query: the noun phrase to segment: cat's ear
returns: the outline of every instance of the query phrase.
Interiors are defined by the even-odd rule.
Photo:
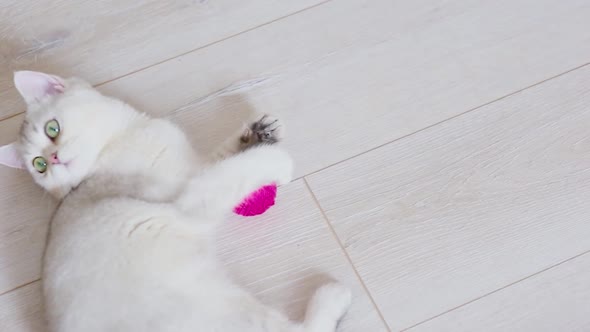
[[[12,168],[25,169],[25,165],[24,165],[20,156],[17,151],[15,142],[11,144],[0,146],[0,164],[7,166]]]
[[[14,82],[15,86],[25,101],[29,104],[38,102],[47,96],[63,93],[64,89],[64,84],[62,79],[56,76],[51,75],[39,72],[29,71],[18,71],[14,73]]]

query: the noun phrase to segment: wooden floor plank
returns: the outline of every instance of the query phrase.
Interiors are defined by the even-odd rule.
[[[557,266],[493,294],[443,315],[409,330],[413,332],[424,331],[450,332],[469,331],[528,331],[543,332],[566,331],[590,331],[590,288],[588,284],[590,277],[590,254],[587,254]]]
[[[220,230],[219,254],[236,280],[259,296],[264,302],[286,310],[292,319],[302,319],[306,303],[316,287],[330,280],[340,280],[353,290],[354,303],[347,315],[341,323],[340,331],[358,331],[364,329],[371,331],[386,331],[385,325],[381,320],[332,235],[303,182],[301,180],[280,188],[277,204],[263,216],[254,218],[246,218],[235,216],[227,221]],[[0,297],[0,331],[21,332],[43,332],[43,320],[39,286],[37,282]]]
[[[204,125],[211,119],[226,118],[226,128],[237,127],[252,111],[277,113],[286,121],[290,135],[286,142],[297,161],[297,176],[304,175],[398,138],[583,64],[590,59],[590,29],[586,29],[590,6],[585,0],[570,1],[566,4],[545,0],[541,3],[532,0],[481,2],[476,0],[447,2],[443,5],[436,1],[393,2],[386,0],[342,0],[331,2],[103,85],[100,90],[124,99],[152,114],[172,117],[183,124],[197,142],[213,132]],[[14,98],[7,98],[5,103],[21,109],[23,104]]]
[[[44,332],[46,325],[44,317],[44,313],[40,282],[37,281],[8,293],[0,296],[0,331],[13,332]]]
[[[292,319],[302,319],[304,312],[305,304],[317,286],[331,279],[340,280],[353,289],[353,305],[341,324],[339,331],[386,331],[385,326],[355,276],[342,251],[302,180],[280,188],[276,206],[261,218],[247,219],[236,216],[230,219],[220,231],[220,243],[219,254],[226,263],[232,275],[249,289],[254,291],[265,303],[274,303],[287,309]]]
[[[495,290],[589,249],[590,225],[587,220],[590,213],[590,136],[587,126],[590,120],[590,66],[569,74],[350,160],[313,175],[308,178],[311,187],[392,329],[403,329]]]
[[[208,133],[201,122],[203,118],[225,116],[230,122],[240,118],[246,109],[275,113],[284,118],[289,134],[287,143],[297,162],[297,176],[304,175],[398,138],[583,64],[590,59],[589,3],[584,0],[557,2],[549,0],[453,1],[439,1],[341,0],[332,2],[130,76],[101,87],[104,91],[122,97],[152,114],[168,115],[174,111],[174,118],[185,124],[197,141]]]
[[[94,83],[104,82],[231,36],[317,4],[323,0],[280,1],[266,0],[244,1],[223,0],[211,1],[203,0],[157,1],[110,0],[106,1],[46,0],[5,0],[0,7],[0,99],[2,103],[0,110],[0,119],[23,110],[10,81],[12,71],[20,69],[44,70],[67,76],[76,75],[83,77]]]

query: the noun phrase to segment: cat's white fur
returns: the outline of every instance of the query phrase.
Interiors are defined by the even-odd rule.
[[[265,331],[272,332],[332,332],[350,304],[350,292],[340,284],[332,283],[320,287],[310,301],[304,322],[295,324],[279,312],[262,304],[226,277],[222,267],[215,257],[213,243],[215,227],[238,202],[258,187],[269,182],[289,183],[292,172],[292,160],[286,152],[274,145],[259,145],[228,156],[210,164],[195,154],[183,132],[167,120],[151,118],[118,100],[104,96],[80,79],[66,79],[35,72],[16,72],[15,84],[29,106],[17,146],[24,164],[38,184],[62,201],[52,219],[43,268],[43,287],[50,330],[57,332],[184,332],[235,332]],[[33,168],[32,159],[39,155],[48,159],[56,152],[61,163],[52,165],[42,175]],[[57,119],[62,130],[55,143],[45,135],[44,126],[51,119]],[[223,150],[232,152],[234,142],[228,142]]]

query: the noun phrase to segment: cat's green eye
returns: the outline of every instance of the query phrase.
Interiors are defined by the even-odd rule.
[[[51,139],[54,139],[58,137],[60,132],[60,126],[57,120],[53,119],[53,120],[48,121],[45,126],[45,132],[47,136]]]
[[[47,162],[44,157],[39,156],[37,157],[35,157],[32,162],[34,168],[40,173],[44,173],[47,169]]]

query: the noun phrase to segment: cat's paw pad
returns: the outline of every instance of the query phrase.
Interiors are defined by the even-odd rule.
[[[250,124],[244,131],[240,138],[241,145],[250,146],[260,144],[274,144],[282,140],[284,136],[284,128],[279,119],[272,117],[268,115],[264,115],[261,119]]]

